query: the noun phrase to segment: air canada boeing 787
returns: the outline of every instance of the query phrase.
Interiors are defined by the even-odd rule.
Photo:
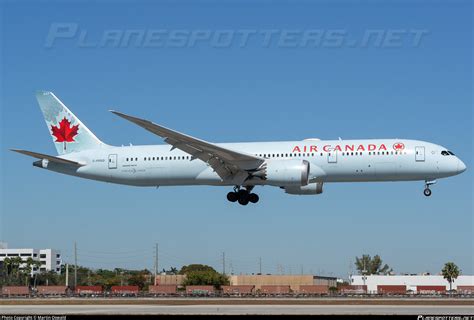
[[[181,133],[146,120],[115,111],[111,112],[141,127],[162,138],[169,145],[127,146],[115,147],[103,143],[51,92],[39,91],[36,96],[57,151],[57,156],[16,149],[11,150],[39,159],[32,165],[56,172],[99,181],[136,186],[168,186],[201,185],[228,186],[234,189],[227,194],[227,200],[245,205],[259,201],[258,195],[252,192],[255,186],[264,185],[279,187],[289,194],[298,195],[309,195],[322,194],[324,183],[337,182],[408,181],[424,181],[424,196],[431,196],[430,187],[437,179],[457,175],[466,170],[465,164],[445,147],[424,141],[399,139],[335,140],[306,139],[299,141],[227,143],[212,143]]]

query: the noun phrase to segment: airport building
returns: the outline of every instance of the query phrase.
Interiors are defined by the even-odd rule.
[[[266,286],[285,285],[290,286],[290,289],[294,291],[299,291],[300,286],[323,285],[329,287],[337,287],[337,278],[333,277],[326,277],[310,275],[270,275],[259,274],[255,275],[230,275],[230,284],[235,286],[240,285],[254,285],[256,290],[260,290],[262,286]]]
[[[4,242],[0,247],[0,262],[2,265],[6,258],[11,258],[20,257],[24,262],[31,257],[32,259],[40,262],[40,268],[32,268],[31,275],[40,272],[44,272],[53,271],[60,274],[62,262],[61,254],[59,250],[51,249],[41,249],[25,248],[15,249],[9,248]],[[26,263],[20,264],[20,269],[26,267]]]
[[[369,275],[365,276],[359,275],[354,275],[350,277],[351,286],[357,286],[366,288],[367,293],[401,293],[405,292],[422,293],[444,292],[450,289],[449,282],[440,275]],[[452,284],[452,288],[458,292],[465,292],[467,293],[474,292],[474,276],[470,275],[460,275]]]
[[[230,285],[235,286],[244,286],[248,285],[255,286],[255,290],[260,290],[262,286],[289,286],[291,290],[298,291],[301,286],[308,286],[317,285],[331,287],[337,287],[337,278],[333,277],[329,277],[309,275],[268,275],[254,274],[252,275],[230,275],[229,277]],[[156,285],[174,285],[181,286],[183,283],[186,277],[185,275],[167,275],[164,274],[156,276]]]
[[[185,275],[172,275],[162,274],[158,274],[155,279],[155,285],[171,285],[182,286],[183,283],[186,277]]]

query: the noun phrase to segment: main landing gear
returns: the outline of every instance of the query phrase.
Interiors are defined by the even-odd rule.
[[[431,196],[432,192],[430,188],[430,186],[436,183],[436,180],[432,180],[434,181],[425,181],[425,188],[423,192],[426,197],[427,197]]]
[[[256,193],[251,193],[253,186],[246,187],[245,189],[241,189],[240,186],[236,186],[235,188],[234,186],[234,191],[227,194],[227,198],[229,202],[234,202],[238,201],[240,205],[246,205],[250,202],[252,203],[256,203],[259,201],[259,197]]]

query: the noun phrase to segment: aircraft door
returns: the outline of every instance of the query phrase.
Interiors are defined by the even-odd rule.
[[[328,163],[337,163],[337,151],[330,151],[328,154]]]
[[[108,168],[111,169],[117,169],[117,154],[110,154],[108,160]]]
[[[417,146],[416,148],[415,146],[415,159],[418,163],[419,162],[425,161],[425,147],[421,146]]]

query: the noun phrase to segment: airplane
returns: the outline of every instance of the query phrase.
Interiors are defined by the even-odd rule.
[[[225,186],[234,188],[227,195],[227,200],[244,205],[259,202],[259,196],[252,192],[255,186],[272,186],[281,188],[289,195],[321,195],[324,183],[341,182],[404,181],[424,181],[424,196],[431,196],[431,187],[438,179],[456,175],[466,171],[466,165],[452,152],[445,147],[424,141],[401,139],[323,140],[312,138],[299,141],[220,143],[208,142],[137,117],[111,110],[116,115],[137,125],[162,138],[169,145],[119,146],[110,146],[98,139],[51,91],[37,91],[36,97],[57,151],[56,156],[19,149],[10,150],[39,159],[32,164],[37,167],[68,175],[111,183],[135,186],[174,186],[197,185]]]

